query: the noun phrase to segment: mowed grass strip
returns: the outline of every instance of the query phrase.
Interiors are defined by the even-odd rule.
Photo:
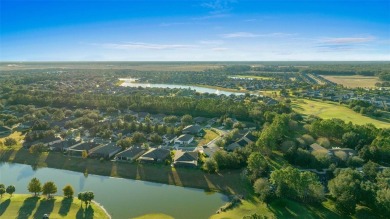
[[[43,218],[43,214],[49,214],[51,218],[71,218],[82,219],[87,218],[94,219],[92,218],[101,219],[108,219],[109,217],[102,208],[101,208],[96,204],[92,202],[91,206],[86,208],[84,203],[81,208],[81,202],[76,198],[71,199],[58,196],[54,196],[54,198],[48,199],[44,196],[35,197],[31,195],[23,194],[15,194],[11,197],[4,195],[0,202],[0,218],[21,218],[25,219],[36,218]]]
[[[206,134],[199,140],[198,145],[198,146],[202,146],[205,145],[214,139],[219,136],[218,134],[213,131],[209,129],[207,129],[205,130]]]
[[[336,76],[322,75],[324,78],[335,83],[342,85],[346,87],[352,88],[363,87],[370,88],[375,87],[376,82],[380,82],[378,78],[379,77],[365,76]]]
[[[292,105],[293,109],[299,113],[307,115],[314,115],[324,119],[329,119],[336,118],[344,120],[346,122],[351,122],[355,124],[362,125],[369,123],[371,123],[379,128],[390,128],[390,123],[388,122],[377,120],[360,114],[345,106],[334,103],[317,100],[297,99],[292,101]]]

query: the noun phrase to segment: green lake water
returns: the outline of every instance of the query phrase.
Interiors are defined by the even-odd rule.
[[[218,193],[208,193],[202,190],[148,182],[143,181],[109,177],[105,176],[91,175],[85,177],[83,173],[65,170],[49,168],[40,168],[34,171],[31,166],[22,164],[0,163],[0,183],[7,185],[13,184],[16,188],[16,193],[28,193],[27,186],[30,180],[34,177],[38,178],[42,184],[47,181],[54,181],[58,189],[58,195],[62,195],[62,189],[66,184],[70,184],[74,187],[76,196],[79,191],[93,191],[95,194],[95,200],[104,206],[111,215],[113,219],[125,219],[152,213],[163,213],[179,219],[200,219],[207,218],[216,212],[218,208],[225,204],[228,200],[225,195]]]

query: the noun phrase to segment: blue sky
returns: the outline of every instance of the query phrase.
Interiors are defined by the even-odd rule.
[[[390,60],[390,0],[235,0],[167,0],[163,1],[153,0],[113,0],[109,1],[99,0],[0,0],[0,61],[237,61],[302,60]]]

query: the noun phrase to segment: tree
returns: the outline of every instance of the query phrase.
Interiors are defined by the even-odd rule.
[[[64,196],[67,198],[71,198],[74,194],[74,190],[72,186],[70,185],[66,185],[63,189]]]
[[[324,198],[324,189],[317,177],[314,173],[307,171],[302,171],[292,167],[288,167],[273,171],[270,177],[270,181],[275,187],[275,195],[278,197],[285,197],[297,200],[304,202],[321,202]]]
[[[260,178],[256,180],[253,186],[254,190],[255,193],[258,194],[261,201],[266,201],[269,197],[271,194],[271,185],[268,180],[267,178]]]
[[[377,175],[378,170],[379,166],[378,164],[371,161],[368,161],[364,166],[363,164],[363,169],[362,167],[363,172],[370,180],[374,180]]]
[[[267,173],[269,168],[267,162],[263,156],[258,152],[253,152],[249,157],[247,161],[248,165],[248,169],[251,175],[250,178],[253,180],[257,178],[266,174]]]
[[[15,191],[16,190],[15,187],[16,186],[10,185],[6,188],[6,192],[11,195],[12,198],[12,195]]]
[[[224,122],[226,129],[231,129],[233,127],[234,121],[230,118],[226,118],[224,121]]]
[[[39,195],[39,194],[42,190],[41,184],[39,180],[40,179],[38,179],[34,177],[35,178],[31,179],[30,183],[28,185],[28,191],[32,193],[34,193],[35,196]]]
[[[335,178],[329,181],[328,186],[331,196],[336,199],[336,208],[340,211],[346,214],[350,214],[354,213],[356,205],[359,202],[358,197],[360,197],[361,191],[360,184],[362,180],[362,176],[357,170],[353,170],[349,168],[347,169],[342,169],[337,173]]]
[[[156,144],[161,144],[163,141],[161,137],[161,136],[156,133],[154,133],[150,136],[151,142],[152,142]]]
[[[52,115],[52,119],[58,121],[59,121],[65,118],[65,112],[64,114],[63,110],[59,109],[55,111]]]
[[[178,120],[179,119],[175,116],[167,116],[163,118],[164,123],[171,123],[172,124],[177,122]]]
[[[42,143],[38,143],[33,145],[29,148],[29,152],[32,153],[41,153],[47,151],[48,151],[48,147],[46,146]]]
[[[4,184],[0,184],[0,198],[2,198],[2,195],[6,192]]]
[[[218,171],[218,166],[217,162],[213,159],[210,159],[206,160],[206,161],[203,166],[204,170],[210,173],[214,173]]]
[[[118,144],[121,148],[122,146],[122,149],[125,149],[131,146],[132,144],[132,139],[128,137],[127,137],[123,139],[122,139],[117,142],[117,146]]]
[[[135,132],[132,137],[131,140],[132,138],[132,143],[134,144],[143,143],[146,139],[144,134],[140,132]]]
[[[188,115],[184,115],[181,119],[181,123],[185,126],[189,125],[193,123],[193,120],[192,116],[187,114]]]
[[[290,118],[288,115],[284,114],[280,115],[277,115],[273,121],[272,124],[263,129],[263,130],[256,144],[260,149],[277,149],[284,140],[285,136],[288,136],[289,132],[288,123],[289,125]]]
[[[50,181],[48,182],[47,182],[43,185],[42,189],[42,193],[48,197],[49,199],[51,196],[51,194],[55,194],[57,192],[57,188],[55,184],[53,183],[55,182]]]
[[[6,146],[10,146],[9,147],[17,144],[17,141],[13,138],[6,138],[4,142],[5,147]]]
[[[78,195],[78,199],[85,203],[86,207],[94,198],[94,193],[90,191],[85,191],[87,192],[80,192]]]

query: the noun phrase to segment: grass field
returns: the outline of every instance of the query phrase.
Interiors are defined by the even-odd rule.
[[[6,137],[0,138],[0,145],[1,147],[4,143],[6,138],[13,138],[17,141],[17,145],[15,146],[20,147],[21,147],[21,142],[24,138],[24,135],[20,132],[16,131],[14,132],[10,135]]]
[[[42,218],[44,214],[49,214],[51,218],[62,218],[91,219],[95,218],[97,219],[101,219],[110,218],[106,214],[104,210],[94,203],[89,207],[85,208],[85,205],[83,204],[81,209],[81,202],[76,198],[70,199],[57,196],[49,200],[44,197],[45,196],[35,197],[31,195],[19,194],[14,194],[12,198],[5,194],[1,200],[0,209],[0,218],[16,218],[21,219],[38,218]]]
[[[332,76],[322,75],[324,78],[335,83],[342,85],[346,87],[352,88],[361,87],[370,88],[375,87],[375,83],[379,82],[379,81],[378,77],[364,76]]]
[[[266,218],[314,218],[312,219],[321,218],[330,218],[334,219],[349,218],[348,216],[341,216],[335,211],[333,207],[333,203],[329,205],[329,200],[320,204],[314,205],[316,206],[311,205],[303,204],[288,200],[284,199],[280,199],[273,201],[267,205],[266,203],[260,202],[256,197],[251,200],[247,200],[243,201],[241,205],[228,211],[213,215],[209,218],[212,219],[243,218],[241,217],[249,215],[257,214]]]
[[[347,122],[352,122],[352,123],[361,125],[369,123],[375,124],[374,125],[379,128],[390,128],[390,123],[389,118],[381,118],[381,120],[374,119],[360,114],[345,106],[336,103],[317,100],[296,99],[292,101],[292,105],[293,109],[299,113],[307,115],[314,115],[326,119],[336,118],[341,119]]]
[[[206,129],[205,131],[206,133],[201,140],[198,141],[198,146],[202,146],[205,145],[214,139],[219,136],[218,134],[214,132],[209,129]]]

